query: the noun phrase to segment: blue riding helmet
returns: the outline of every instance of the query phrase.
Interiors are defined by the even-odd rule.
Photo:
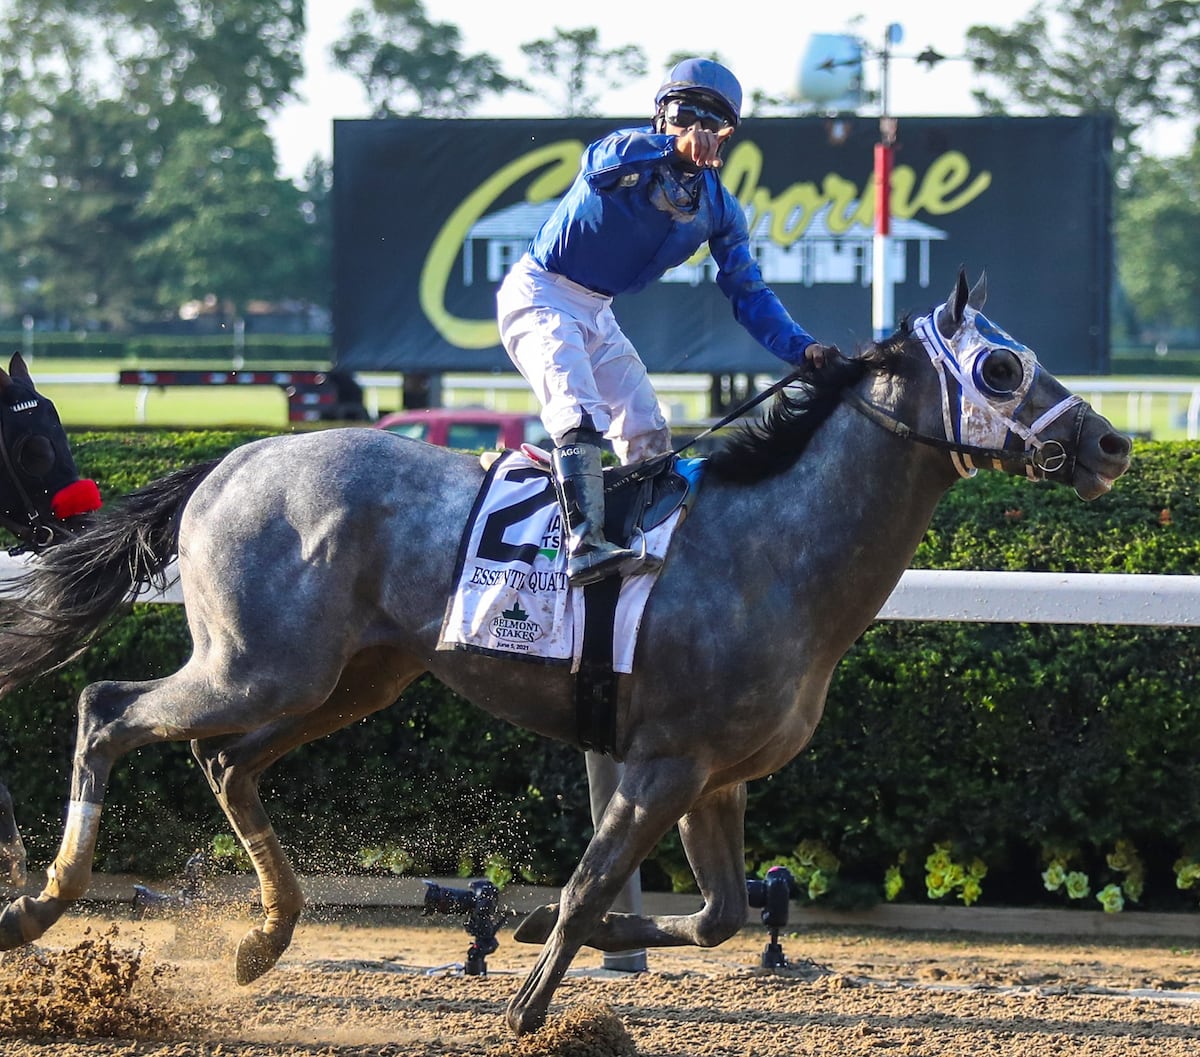
[[[689,58],[677,64],[670,72],[657,93],[655,99],[656,112],[661,113],[666,99],[679,96],[698,97],[726,113],[735,127],[739,123],[742,100],[742,88],[733,73],[722,64],[707,58]]]

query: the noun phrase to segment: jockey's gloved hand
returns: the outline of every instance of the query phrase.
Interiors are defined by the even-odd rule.
[[[825,345],[815,342],[804,349],[804,361],[806,365],[819,369],[823,367],[834,359],[841,356],[840,351],[836,345]]]

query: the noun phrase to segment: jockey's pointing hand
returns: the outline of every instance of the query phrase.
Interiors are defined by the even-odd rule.
[[[720,146],[735,130],[730,126],[715,132],[709,131],[696,124],[675,137],[675,151],[697,169],[712,168],[720,168],[723,162],[719,155]]]

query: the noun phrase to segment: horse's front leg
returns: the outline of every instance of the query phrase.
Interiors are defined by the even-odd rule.
[[[574,873],[562,890],[557,916],[534,967],[508,1006],[507,1022],[518,1035],[539,1029],[544,1022],[554,992],[580,948],[595,931],[634,870],[697,797],[707,777],[696,761],[677,758],[657,759],[651,762],[628,762],[617,789],[604,812],[603,818]]]
[[[679,821],[679,832],[703,900],[701,909],[694,914],[645,917],[629,914],[607,914],[584,944],[606,952],[644,947],[691,946],[712,947],[726,941],[745,925],[748,912],[744,848],[745,783],[738,784],[705,794]],[[547,938],[557,915],[557,907],[553,905],[534,910],[519,926],[514,937],[523,942],[542,942]]]
[[[272,968],[290,944],[305,902],[298,880],[261,801],[258,782],[263,772],[290,750],[339,729],[394,703],[407,685],[422,673],[423,666],[389,651],[373,650],[361,653],[349,663],[331,697],[311,714],[284,718],[245,735],[216,742],[193,742],[192,748],[221,807],[251,861],[259,881],[264,920],[245,934],[237,949],[236,976],[238,984],[248,984]]]
[[[13,803],[7,787],[0,783],[0,875],[7,874],[9,883],[15,887],[24,886],[26,879],[26,851],[15,818]]]

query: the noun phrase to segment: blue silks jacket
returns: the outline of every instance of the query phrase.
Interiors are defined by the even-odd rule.
[[[636,292],[686,260],[706,241],[718,269],[717,284],[732,303],[735,319],[768,350],[793,366],[802,362],[804,349],[815,340],[791,316],[764,280],[750,252],[748,231],[743,210],[712,169],[690,176],[671,165],[675,137],[644,128],[619,129],[589,146],[583,154],[579,176],[531,242],[529,254],[543,267],[606,296]]]

